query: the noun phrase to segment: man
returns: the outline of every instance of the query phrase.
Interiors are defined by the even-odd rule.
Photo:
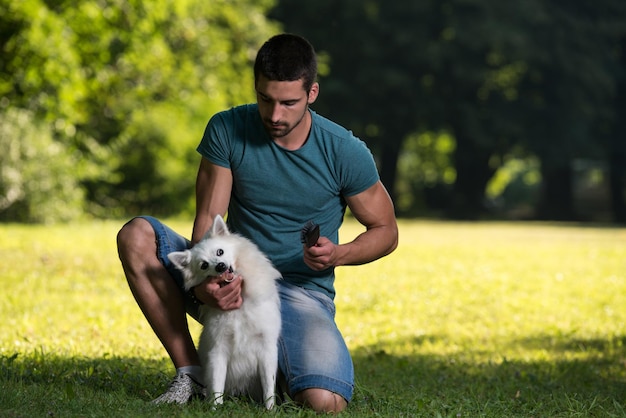
[[[135,218],[125,225],[118,234],[119,255],[133,295],[176,367],[177,374],[168,391],[154,401],[184,403],[201,391],[200,362],[188,329],[186,312],[197,318],[198,304],[207,303],[224,310],[238,309],[242,304],[241,291],[246,279],[237,277],[225,286],[225,277],[212,278],[185,294],[180,276],[167,259],[167,253],[184,249],[200,240],[217,214],[228,215],[228,227],[254,241],[284,276],[278,283],[281,300],[282,330],[279,342],[279,370],[288,394],[297,402],[320,412],[341,412],[351,399],[354,381],[352,359],[334,320],[334,266],[365,264],[393,252],[397,245],[398,231],[392,203],[380,180],[371,154],[364,144],[348,131],[309,110],[319,94],[315,51],[308,41],[296,35],[282,34],[271,38],[259,50],[254,67],[257,104],[240,106],[217,114],[210,120],[198,149],[202,156],[196,182],[196,214],[190,243],[152,217]],[[338,231],[347,206],[366,230],[349,243],[338,245]],[[311,248],[300,244],[300,230],[309,219],[320,225],[321,236]]]

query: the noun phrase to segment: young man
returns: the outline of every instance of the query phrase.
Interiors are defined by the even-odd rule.
[[[118,234],[119,255],[133,295],[176,367],[177,374],[169,390],[154,401],[183,403],[201,392],[200,362],[188,329],[186,312],[197,318],[198,304],[207,303],[224,310],[238,309],[242,303],[241,288],[246,279],[237,277],[225,286],[225,277],[215,277],[184,294],[180,275],[167,259],[167,253],[184,249],[200,240],[217,214],[228,215],[228,227],[254,241],[284,276],[278,283],[281,300],[282,330],[279,342],[279,369],[288,393],[294,400],[319,412],[338,412],[343,410],[351,399],[354,381],[352,359],[334,320],[334,267],[368,263],[392,252],[397,247],[398,231],[392,203],[380,180],[371,154],[365,145],[348,131],[309,110],[319,94],[315,51],[308,41],[296,35],[282,34],[271,38],[259,49],[254,68],[257,104],[240,106],[217,114],[209,122],[197,151],[202,155],[196,183],[196,213],[191,243],[152,217],[138,217],[126,224]],[[338,245],[338,231],[347,206],[366,230],[349,243]],[[300,244],[300,230],[309,219],[320,225],[321,236],[311,248]]]

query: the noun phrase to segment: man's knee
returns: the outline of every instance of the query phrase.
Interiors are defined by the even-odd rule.
[[[324,389],[316,388],[309,389],[306,389],[300,392],[295,395],[295,401],[316,411],[322,413],[337,413],[341,412],[346,408],[348,403],[341,395]]]
[[[134,218],[123,226],[117,234],[117,239],[118,255],[122,265],[127,280],[132,288],[132,282],[141,276],[141,272],[145,270],[148,264],[157,263],[156,252],[155,232],[149,222],[142,218]]]
[[[154,232],[149,222],[142,218],[134,218],[125,224],[120,230],[117,235],[117,246],[120,257],[134,245],[141,245],[141,244],[154,241]]]

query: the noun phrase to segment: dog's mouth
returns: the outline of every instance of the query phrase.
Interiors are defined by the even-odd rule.
[[[224,281],[228,283],[232,282],[233,281],[235,277],[233,269],[231,265],[226,272],[228,273],[230,278],[228,279],[225,278]]]
[[[229,266],[224,272],[220,273],[222,280],[220,283],[220,287],[223,287],[232,282],[235,278],[234,270],[232,266]]]

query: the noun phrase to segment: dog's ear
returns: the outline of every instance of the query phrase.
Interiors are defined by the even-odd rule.
[[[188,249],[184,251],[170,253],[167,255],[169,259],[174,265],[177,268],[182,271],[187,269],[191,261],[191,253]]]
[[[212,225],[211,230],[211,236],[222,236],[229,235],[230,233],[226,224],[222,217],[218,214],[215,218]]]

